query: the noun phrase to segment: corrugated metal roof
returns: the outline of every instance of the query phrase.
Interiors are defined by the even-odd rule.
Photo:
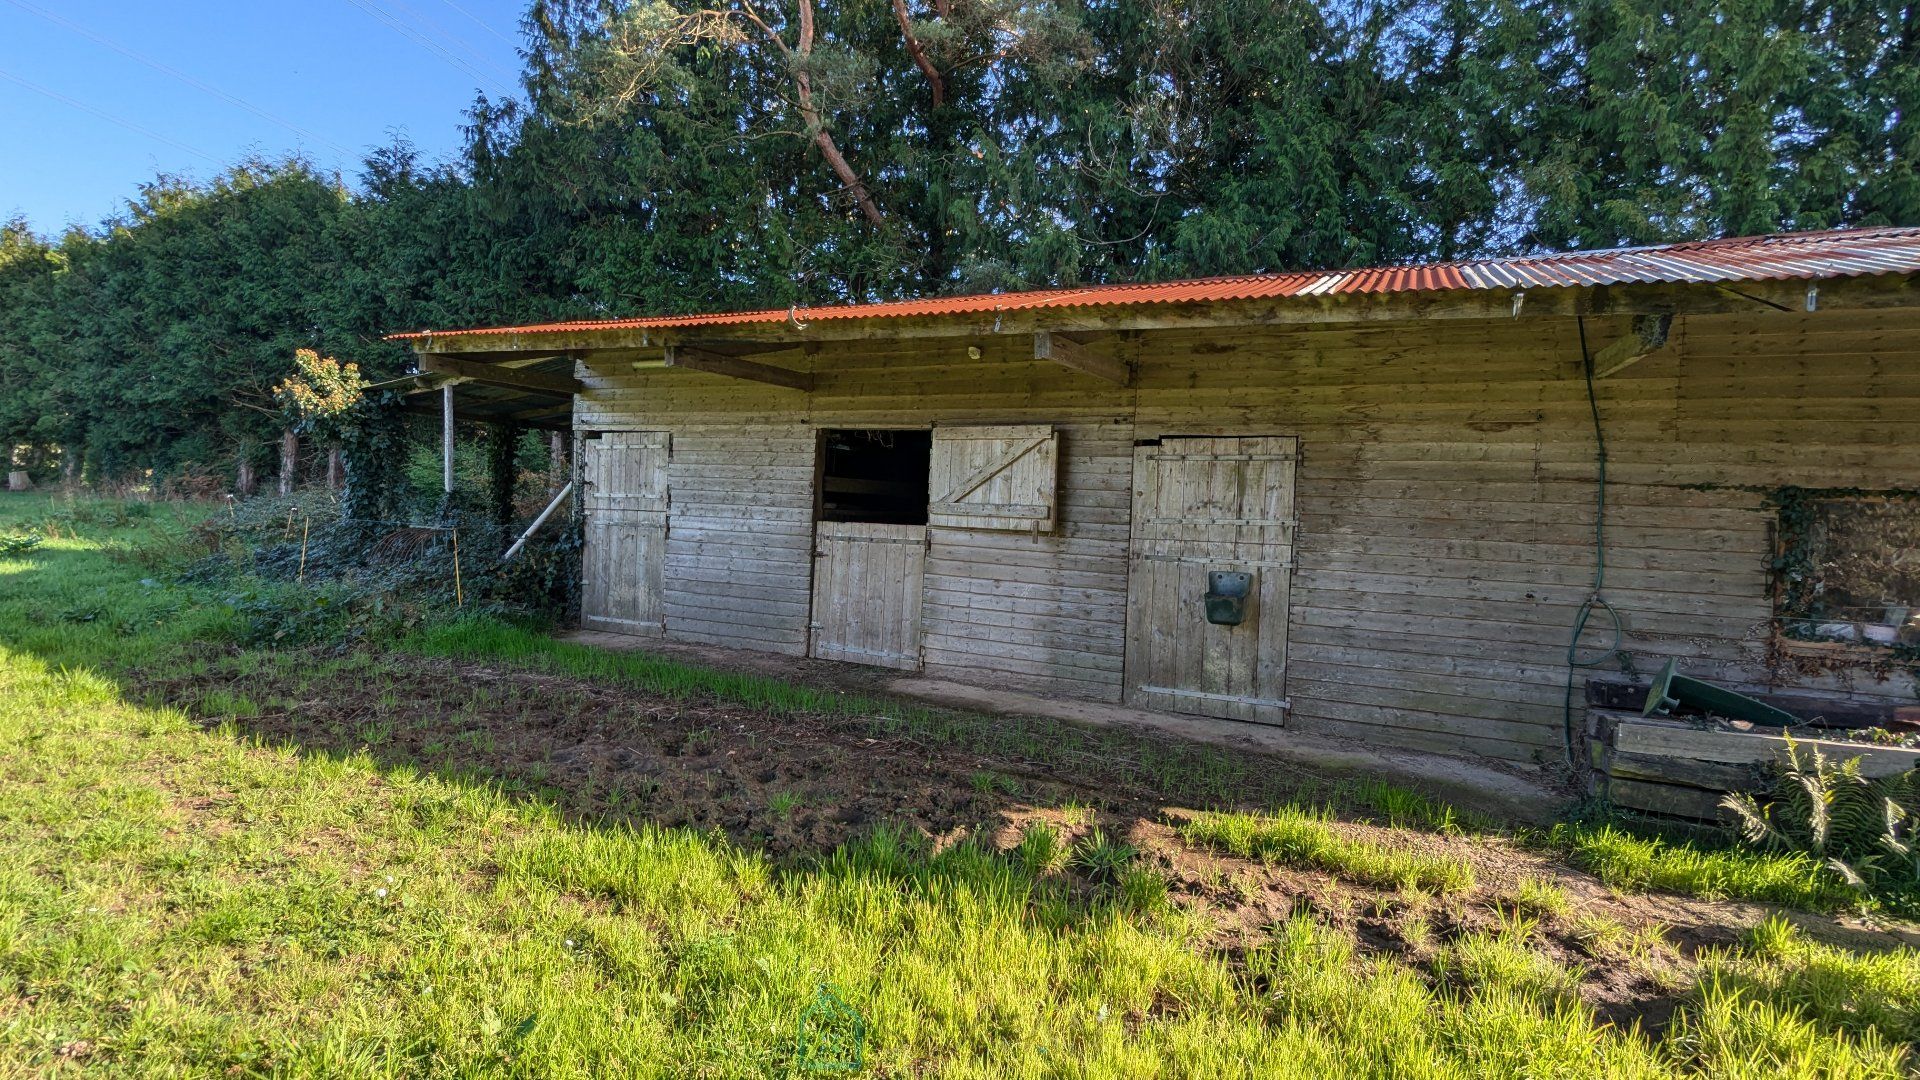
[[[1171,282],[1109,285],[821,307],[553,323],[395,334],[397,341],[436,335],[503,334],[637,329],[681,329],[742,324],[897,318],[1163,304],[1183,304],[1326,295],[1667,283],[1699,283],[1797,279],[1809,280],[1888,273],[1920,273],[1920,226],[1788,233],[1662,245],[1432,264],[1216,277]]]

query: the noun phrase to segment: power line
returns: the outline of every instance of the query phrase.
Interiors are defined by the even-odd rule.
[[[243,99],[200,81],[174,68],[121,45],[63,17],[21,0],[6,0],[12,5],[63,27],[92,41],[172,77],[203,92],[241,108],[351,159],[356,156],[354,151],[264,110]]]
[[[479,82],[490,84],[496,89],[509,95],[513,92],[498,80],[479,71],[458,56],[416,30],[369,0],[346,0],[356,7],[416,44],[438,55],[446,62]]]
[[[0,69],[0,77],[65,104],[135,132],[206,159],[217,165],[225,165],[220,159],[199,149],[106,111]]]
[[[481,49],[477,48],[464,38],[449,31],[432,18],[411,5],[405,0],[372,0],[377,4],[391,7],[397,15],[411,21],[425,34],[446,45],[476,67],[489,70],[494,76],[503,76],[510,82],[515,76]]]
[[[442,0],[446,5],[473,22],[480,26],[499,40],[517,49],[519,48],[519,43],[498,31],[489,23],[476,16],[453,0]]]

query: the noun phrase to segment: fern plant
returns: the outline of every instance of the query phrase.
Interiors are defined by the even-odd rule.
[[[1805,748],[1788,737],[1786,762],[1778,766],[1765,802],[1751,793],[1730,793],[1720,804],[1732,814],[1743,837],[1749,843],[1774,849],[1803,851],[1821,860],[1850,887],[1866,892],[1920,885],[1920,857],[1915,853],[1914,822],[1920,796],[1912,771],[1885,777],[1868,777],[1862,773],[1862,756],[1836,762],[1818,748]]]

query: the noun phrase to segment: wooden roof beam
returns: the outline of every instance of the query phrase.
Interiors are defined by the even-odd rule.
[[[691,346],[679,345],[665,348],[665,367],[681,368],[808,392],[813,389],[814,379],[812,373],[750,361]]]
[[[582,384],[571,375],[535,373],[433,353],[419,353],[418,362],[423,373],[453,376],[480,383],[524,391],[570,397],[582,391]]]
[[[1665,346],[1668,340],[1672,319],[1672,314],[1651,314],[1634,317],[1630,334],[1611,343],[1592,356],[1594,379],[1599,380],[1617,374]]]
[[[571,429],[570,417],[542,417],[537,415],[478,412],[456,403],[454,414],[456,420],[496,424],[509,423],[536,429],[565,432]],[[432,416],[438,418],[443,416],[443,402],[417,398],[408,398],[398,406],[406,412]]]
[[[569,403],[506,413],[507,418],[516,422],[547,420],[559,417],[570,417],[572,412],[572,404]]]
[[[1080,342],[1062,333],[1040,329],[1033,334],[1034,359],[1051,361],[1069,369],[1121,386],[1129,385],[1132,375],[1131,370],[1125,362],[1115,358],[1097,355]]]

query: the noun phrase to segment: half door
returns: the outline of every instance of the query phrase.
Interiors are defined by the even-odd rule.
[[[1196,437],[1164,439],[1136,448],[1128,604],[1127,701],[1144,707],[1275,724],[1284,722],[1289,590],[1294,548],[1297,439],[1290,437]]]
[[[664,610],[661,597],[669,505],[667,474],[670,439],[665,432],[610,432],[584,440],[582,455],[584,526],[582,625],[589,629],[653,637],[664,632]]]
[[[921,667],[920,631],[921,602],[927,535],[925,525],[821,521],[816,527],[811,655],[815,657],[910,670]]]
[[[928,467],[932,433],[924,429],[842,429],[821,431],[815,534],[810,656],[915,671],[921,667],[921,606],[928,533]]]

